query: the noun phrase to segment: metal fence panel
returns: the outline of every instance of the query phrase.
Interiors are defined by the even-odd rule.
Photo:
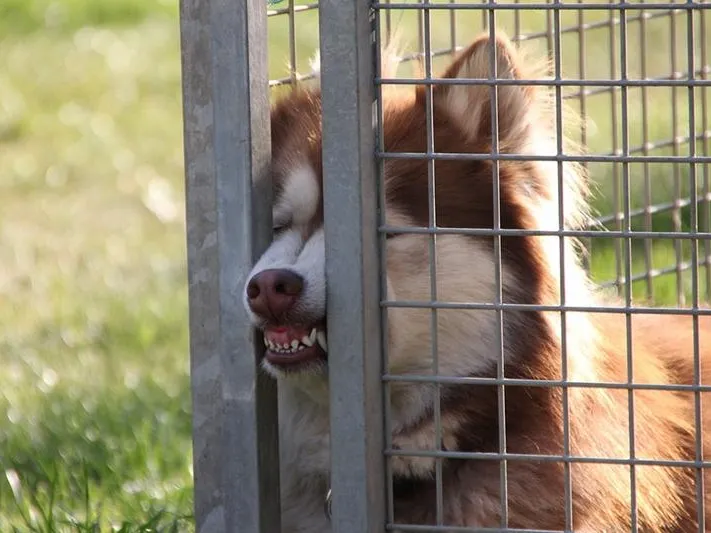
[[[701,394],[711,390],[711,384],[700,382],[698,319],[711,311],[699,306],[705,278],[707,301],[711,293],[709,169],[709,48],[706,39],[708,6],[701,2],[499,2],[361,1],[322,0],[319,4],[295,0],[266,7],[266,0],[184,0],[182,6],[193,390],[194,394],[196,510],[199,531],[278,532],[279,518],[275,390],[271,381],[258,374],[253,335],[239,297],[249,268],[269,239],[269,207],[267,190],[253,196],[252,180],[267,169],[269,157],[265,13],[288,16],[288,74],[271,79],[268,86],[281,89],[313,76],[296,71],[303,52],[298,41],[298,14],[319,11],[323,116],[323,159],[331,405],[332,531],[340,533],[375,533],[394,526],[388,457],[414,455],[437,459],[436,526],[402,525],[398,531],[475,531],[442,525],[441,462],[448,459],[491,460],[501,462],[502,527],[506,527],[506,466],[527,461],[556,461],[565,464],[565,531],[574,523],[570,469],[589,462],[629,467],[632,529],[636,530],[636,468],[655,465],[695,468],[699,531],[704,531],[703,469],[710,467],[702,451]],[[562,188],[562,163],[576,161],[609,174],[610,207],[596,221],[605,228],[560,229],[502,229],[495,219],[492,229],[438,227],[432,196],[427,227],[393,228],[379,220],[379,166],[392,159],[427,160],[430,197],[435,187],[434,161],[457,159],[492,161],[495,198],[498,188],[496,167],[509,161],[538,160],[557,163]],[[434,151],[431,92],[436,84],[471,82],[435,80],[434,61],[462,49],[460,40],[503,25],[516,42],[544,41],[554,64],[554,77],[541,80],[476,80],[492,88],[492,103],[504,85],[538,85],[553,88],[556,102],[558,153],[539,157],[505,153],[477,154]],[[431,298],[420,301],[381,299],[384,286],[384,233],[427,234],[432,262],[437,236],[457,234],[500,239],[517,235],[557,237],[560,243],[561,297],[559,303],[527,304],[502,301],[500,249],[497,253],[497,299],[480,302],[446,302],[437,297],[435,264],[431,265]],[[438,370],[437,311],[454,309],[487,310],[501,318],[504,312],[537,310],[561,314],[562,370],[559,380],[505,378],[501,362],[495,378],[440,376]],[[489,453],[442,450],[439,395],[433,408],[437,428],[436,449],[411,452],[391,446],[384,397],[393,383],[496,385],[499,395],[499,448]],[[629,332],[633,314],[691,315],[694,325],[694,385],[637,383],[632,375],[633,347]],[[651,391],[691,391],[695,394],[696,452],[694,460],[654,460],[635,457],[635,391]],[[627,327],[626,352],[627,379],[620,383],[578,382],[567,375],[566,314],[577,312],[624,313]],[[567,393],[572,387],[627,390],[629,413],[629,458],[570,456]],[[565,432],[561,455],[514,454],[506,447],[504,389],[522,387],[562,388]],[[427,153],[387,153],[377,127],[381,109],[377,97],[384,85],[426,85]],[[433,375],[395,375],[385,369],[387,320],[383,307],[431,310]],[[594,256],[599,242],[610,244],[611,275],[601,285],[615,289],[621,301],[616,305],[573,305],[565,296],[564,241],[573,237],[587,240]],[[387,34],[400,14],[416,16],[417,51],[401,58],[423,60],[423,76],[385,79],[377,72],[380,18],[384,19]],[[604,98],[610,101],[603,118],[610,121],[608,143],[582,155],[562,152],[562,101],[572,102],[585,118]],[[632,289],[639,288],[653,301],[658,277],[673,277],[676,307],[659,308],[636,303]],[[670,123],[656,132],[650,118],[660,94],[670,95]],[[669,56],[646,56],[647,46],[664,24]],[[673,188],[661,202],[654,170],[666,166]],[[656,257],[654,241],[673,241],[673,259]],[[672,227],[660,231],[652,222],[657,214],[670,214]],[[448,17],[449,35],[438,35],[432,20]],[[478,17],[478,28],[457,26],[458,18]],[[583,125],[579,140],[586,148],[595,136]],[[578,67],[563,69],[562,56],[574,57]],[[635,122],[635,105],[641,107],[641,121]],[[496,120],[492,121],[492,135],[496,146]],[[632,203],[633,188],[643,194]]]
[[[193,399],[195,498],[196,530],[202,532],[273,533],[280,530],[276,389],[275,382],[258,372],[259,342],[255,347],[255,335],[243,306],[241,294],[251,266],[271,238],[270,182],[262,179],[257,192],[252,182],[269,171],[270,147],[265,7],[262,0],[184,0],[181,5],[182,59],[184,104],[191,350],[191,368]]]
[[[331,438],[332,525],[334,533],[376,533],[384,529],[385,492],[384,488],[383,423],[379,273],[377,217],[378,195],[375,160],[374,113],[374,18],[367,2],[350,2],[327,0],[320,2],[321,59],[321,79],[323,114],[324,219],[326,244],[326,270],[328,289],[327,317],[328,325]]]
[[[500,368],[496,378],[439,376],[385,375],[386,383],[489,384],[508,389],[520,386],[561,387],[563,396],[563,454],[535,456],[537,460],[560,461],[565,467],[565,532],[573,529],[571,466],[581,463],[613,464],[602,457],[571,457],[567,394],[570,387],[608,388],[609,383],[571,381],[567,373],[566,314],[570,311],[624,313],[627,332],[625,347],[627,378],[612,387],[627,391],[629,457],[616,463],[629,465],[631,531],[638,530],[637,467],[668,464],[694,468],[698,531],[705,531],[703,469],[710,465],[703,458],[701,393],[710,390],[708,384],[701,384],[698,320],[710,310],[701,308],[699,267],[708,267],[708,253],[701,257],[696,245],[701,241],[708,250],[708,194],[702,194],[700,177],[704,171],[703,189],[708,191],[708,116],[706,100],[709,87],[707,53],[706,33],[705,8],[701,4],[661,3],[538,4],[530,2],[431,3],[427,0],[397,3],[386,1],[373,4],[376,10],[383,12],[388,29],[392,21],[408,11],[417,17],[418,49],[404,59],[421,59],[421,72],[410,77],[376,78],[376,85],[423,85],[428,119],[428,137],[426,153],[385,152],[380,146],[378,157],[387,161],[404,159],[428,161],[430,195],[433,188],[432,160],[492,160],[495,182],[499,162],[539,159],[558,163],[559,191],[563,184],[562,163],[574,161],[611,168],[613,212],[603,211],[596,222],[601,225],[574,231],[563,229],[562,196],[559,192],[559,230],[501,230],[496,223],[496,184],[493,228],[440,228],[431,217],[427,227],[395,228],[387,225],[380,229],[389,233],[426,235],[433,239],[440,235],[475,235],[498,238],[516,235],[559,236],[560,246],[560,305],[526,305],[496,301],[454,303],[440,300],[434,290],[429,301],[388,300],[382,303],[389,308],[432,309],[547,310],[560,312],[562,364],[561,378],[554,381],[505,379]],[[492,126],[493,154],[471,154],[432,149],[430,87],[449,83],[489,85],[496,99],[494,88],[509,85],[536,85],[550,87],[555,96],[557,153],[543,158],[499,153],[496,144],[495,119]],[[481,29],[467,28],[471,35],[482,30],[506,29],[515,41],[544,40],[550,53],[553,78],[538,80],[433,80],[432,60],[457,50],[455,17],[466,12],[481,14]],[[695,396],[696,458],[679,461],[645,460],[637,458],[634,390],[692,390]],[[688,315],[693,323],[694,384],[685,385],[638,383],[633,373],[632,317],[636,314]],[[616,287],[621,303],[616,305],[578,306],[566,303],[564,241],[572,236],[590,238],[590,243],[612,240],[615,252],[610,260],[617,276],[602,287]],[[587,114],[589,100],[609,97],[610,152],[595,148],[585,156],[563,152],[563,100],[574,100],[584,118],[601,118]],[[502,436],[498,453],[465,453],[439,450],[411,453],[388,446],[387,455],[395,457],[406,455],[444,459],[494,459],[502,464],[501,526],[506,528],[506,461],[518,463],[535,457],[508,452]],[[646,55],[647,24],[658,31],[666,19],[670,24],[669,74],[660,74],[660,60],[648,70]],[[632,293],[633,283],[653,300],[655,278],[674,275],[676,308],[661,308],[638,304]],[[651,108],[649,92],[662,89],[671,94],[669,140],[659,140],[660,130],[650,132]],[[595,77],[586,71],[590,53],[585,36],[596,31],[607,32],[609,54],[596,67],[610,70]],[[650,166],[669,165],[674,201],[653,200]],[[650,239],[673,240],[675,265],[660,267]],[[451,43],[442,47],[443,38],[431,26],[435,12],[449,15]],[[400,531],[476,531],[472,528],[396,524],[388,524]],[[521,19],[532,10],[538,10],[546,29],[530,28],[523,33]],[[654,215],[672,212],[674,231],[660,231],[652,221]],[[562,61],[577,52],[578,76],[562,69]],[[633,195],[643,177],[644,207]],[[635,105],[642,105],[642,126],[633,123]],[[437,525],[441,524],[441,486],[437,486]],[[588,148],[588,131],[584,125],[579,133],[581,144]],[[432,331],[433,359],[436,373],[436,331]],[[644,273],[633,262],[633,257],[644,258]],[[570,25],[570,10],[577,10],[577,25]],[[635,46],[636,38],[642,43],[641,54]],[[701,203],[707,212],[700,221]],[[438,36],[439,50],[433,43],[433,36]],[[500,426],[507,423],[500,411]]]

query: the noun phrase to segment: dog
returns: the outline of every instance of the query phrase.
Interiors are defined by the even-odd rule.
[[[494,171],[498,171],[500,227],[507,230],[539,230],[538,235],[505,233],[497,243],[492,235],[438,234],[432,259],[429,235],[394,232],[386,238],[387,300],[430,300],[430,258],[436,263],[436,288],[439,301],[518,304],[504,309],[441,308],[436,316],[439,375],[494,379],[500,357],[507,377],[515,382],[505,388],[506,453],[521,456],[507,459],[505,503],[498,457],[441,459],[443,526],[501,528],[504,503],[510,528],[596,532],[699,532],[697,496],[708,476],[696,466],[698,444],[708,449],[709,439],[695,428],[709,425],[708,407],[696,422],[696,400],[706,403],[705,395],[678,386],[709,382],[709,319],[697,317],[700,369],[694,369],[694,319],[690,316],[599,312],[567,311],[563,317],[554,306],[599,307],[609,303],[589,281],[581,261],[583,251],[576,241],[544,232],[584,227],[588,220],[588,180],[580,164],[539,157],[559,154],[555,100],[541,84],[505,84],[497,88],[496,117],[492,116],[492,90],[486,85],[449,83],[431,87],[434,148],[436,152],[488,154],[493,147],[492,124],[496,118],[498,153],[532,155],[540,159],[441,159],[434,162],[437,225],[446,228],[494,228]],[[329,413],[325,259],[322,197],[320,88],[303,86],[273,104],[271,115],[274,238],[245,283],[244,300],[255,328],[262,330],[266,347],[261,367],[278,380],[283,532],[288,533],[328,533],[332,528],[323,503],[329,487]],[[496,384],[434,384],[391,382],[389,396],[392,444],[391,464],[395,523],[425,526],[437,523],[435,458],[406,455],[406,451],[437,450],[434,404],[440,393],[441,450],[499,454],[499,396]],[[388,374],[404,376],[433,374],[431,310],[395,307],[387,309]],[[416,159],[387,159],[383,166],[386,225],[396,227],[429,226],[428,162]],[[543,73],[500,31],[494,39],[482,34],[452,60],[442,79],[489,78],[491,54],[496,54],[498,79],[541,80]],[[426,87],[384,92],[382,129],[386,152],[426,152]],[[675,386],[666,390],[652,390],[644,384]],[[565,378],[576,386],[554,386]],[[629,378],[642,388],[625,388]],[[552,461],[530,455],[559,457]]]

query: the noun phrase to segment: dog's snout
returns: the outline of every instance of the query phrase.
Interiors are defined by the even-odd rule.
[[[265,319],[277,321],[295,305],[302,293],[305,282],[301,276],[289,270],[283,269],[270,269],[260,272],[252,277],[247,286],[247,294],[249,306],[254,313]]]

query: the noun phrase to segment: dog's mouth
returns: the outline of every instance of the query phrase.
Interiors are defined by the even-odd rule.
[[[318,326],[314,327],[288,326],[266,326],[263,332],[266,349],[265,358],[269,363],[282,367],[288,367],[302,364],[320,359],[325,359],[327,352],[327,343],[325,327]]]

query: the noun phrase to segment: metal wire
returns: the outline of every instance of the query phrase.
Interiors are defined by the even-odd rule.
[[[610,3],[583,3],[569,4],[562,2],[554,2],[548,3],[528,3],[524,5],[514,3],[510,4],[502,3],[487,3],[485,10],[506,11],[515,11],[524,8],[528,10],[539,10],[543,12],[552,9],[571,11],[586,10],[607,12],[613,9],[621,11],[658,10],[701,11],[711,9],[709,4],[689,2],[682,4],[666,2],[662,3],[656,2],[645,4],[621,3],[612,8]],[[420,2],[411,3],[393,2],[384,3],[374,2],[371,7],[375,10],[412,10],[417,11],[423,9]],[[482,11],[482,3],[446,3],[429,4],[428,10],[473,10]]]
[[[708,90],[701,90],[701,127],[702,133],[706,134],[709,130],[709,123]],[[711,249],[708,242],[704,241],[704,255],[707,257],[704,263],[706,282],[706,301],[711,301],[711,263],[708,258],[708,254]],[[699,12],[699,39],[701,43],[707,42],[706,25],[706,12]],[[711,191],[711,184],[709,178],[709,165],[703,165],[703,197],[708,198]],[[704,207],[703,218],[704,223],[703,226],[707,229],[711,228],[711,203],[707,200],[702,207]],[[701,65],[705,66],[709,64],[709,60],[707,55],[708,51],[707,47],[701,45],[700,58]],[[709,135],[704,135],[702,145],[703,155],[709,155]],[[709,70],[703,67],[699,75],[702,79],[706,79]]]
[[[568,237],[611,238],[637,238],[680,239],[711,239],[711,233],[701,232],[692,235],[685,232],[654,232],[625,230],[621,231],[577,230],[549,230],[511,229],[503,228],[496,230],[485,228],[452,228],[440,227],[436,228],[410,227],[399,227],[384,225],[379,229],[383,232],[394,234],[427,234],[436,233],[441,234],[491,236],[497,235],[508,236],[564,236]]]
[[[703,457],[703,420],[701,394],[697,390],[694,395],[695,451],[696,462],[701,461]],[[694,236],[698,232],[697,193],[697,179],[696,166],[693,162],[689,165],[690,217],[690,233]],[[705,486],[704,473],[701,468],[695,469],[697,519],[699,531],[705,531]],[[699,306],[698,267],[698,241],[694,239],[691,243],[691,258],[692,308],[697,310]],[[690,72],[694,72],[695,58],[695,28],[693,12],[688,12],[686,17],[687,49],[687,63]],[[695,385],[701,385],[701,373],[698,316],[692,316],[694,361],[693,366],[693,380]],[[688,88],[689,131],[696,133],[696,101],[694,88]],[[696,142],[692,140],[689,144],[689,154],[693,156],[696,152]]]
[[[552,37],[554,41],[554,74],[557,81],[562,79],[562,49],[560,28],[561,23],[559,10],[553,10],[553,26]],[[565,529],[573,531],[573,506],[572,483],[570,463],[564,462],[564,483]],[[568,386],[564,385],[562,389],[563,433],[563,457],[570,457],[570,427]],[[560,156],[564,151],[563,141],[564,137],[563,125],[562,90],[558,85],[555,89],[556,119],[556,153]],[[560,312],[561,347],[561,378],[563,383],[568,382],[568,353],[567,330],[567,316],[564,310]],[[559,232],[563,230],[565,225],[565,193],[564,168],[562,162],[557,162],[558,182],[558,228]],[[559,236],[559,242],[560,302],[562,306],[566,306],[566,279],[565,268],[566,244],[565,237]]]
[[[424,56],[424,73],[427,78],[432,77],[431,28],[430,11],[425,9],[421,13],[420,25]],[[427,164],[428,184],[428,227],[432,229],[437,227],[435,160],[428,160]],[[430,263],[429,269],[430,297],[432,301],[437,301],[437,233],[430,233],[428,246]],[[444,506],[443,501],[442,461],[436,458],[435,467],[435,520],[437,527],[444,524],[443,510]],[[428,151],[434,151],[434,126],[432,85],[425,89],[426,135],[426,145]],[[432,368],[433,375],[439,375],[438,322],[437,309],[431,308],[430,313],[430,329]],[[435,388],[433,410],[435,429],[435,449],[442,450],[441,395],[440,385],[436,383]],[[429,0],[423,0],[425,5],[429,5]]]
[[[622,198],[624,210],[624,230],[629,232],[631,219],[630,214],[631,206],[629,163],[625,160],[622,164]],[[625,301],[627,308],[632,306],[632,288],[631,284],[632,256],[631,239],[623,239],[624,246],[625,294]],[[628,409],[629,455],[631,462],[636,458],[635,411],[635,402],[634,391],[630,389],[628,393]],[[629,148],[628,87],[621,87],[622,151],[624,155],[629,155]],[[621,23],[619,27],[620,33],[620,65],[621,77],[624,81],[627,77],[628,62],[627,57],[628,37],[626,19],[626,14],[623,10],[620,14]],[[637,473],[634,464],[630,464],[630,519],[632,531],[636,533],[638,529],[637,486]],[[632,333],[632,313],[627,312],[626,317],[626,348],[628,384],[634,384],[634,371]]]
[[[679,141],[678,143],[679,130],[678,93],[676,87],[671,87],[672,116],[672,141],[673,155],[678,157],[680,150]],[[677,72],[677,23],[676,12],[670,12],[669,16],[670,32],[670,54],[671,72]],[[681,179],[679,171],[679,165],[674,165],[673,170],[674,192],[675,199],[678,203],[682,195],[681,186]],[[677,269],[676,276],[677,302],[682,305],[684,299],[681,270]],[[681,229],[681,212],[677,207],[672,214],[672,220],[674,225],[674,229],[678,231]],[[677,240],[674,244],[675,260],[676,265],[680,265],[682,254],[681,243]]]
[[[706,468],[711,467],[711,461],[652,459],[575,456],[540,454],[502,453],[482,452],[433,451],[423,450],[412,450],[398,449],[396,450],[385,450],[385,456],[441,458],[465,460],[492,461],[523,461],[530,462],[534,461],[547,462],[609,465],[634,466],[658,466],[682,468]]]
[[[423,376],[411,374],[403,375],[386,374],[383,379],[387,382],[416,383],[423,382],[434,382],[442,384],[493,385],[540,387],[595,388],[617,390],[647,390],[691,392],[711,392],[711,385],[656,384],[636,383],[588,382],[578,382],[572,381],[511,378],[498,379],[490,378],[449,376]]]
[[[403,300],[383,300],[380,305],[393,308],[448,309],[475,310],[487,310],[496,311],[501,310],[524,311],[534,311],[555,312],[559,313],[563,311],[572,312],[605,313],[626,314],[630,313],[639,314],[698,316],[711,316],[711,309],[701,308],[697,309],[677,307],[670,308],[635,305],[615,306],[611,305],[601,306],[528,304],[498,303],[483,302],[479,303],[469,302],[464,303],[454,302],[435,302]]]
[[[385,479],[387,499],[386,514],[386,519],[388,523],[394,522],[395,518],[393,490],[394,475],[391,461],[386,461],[385,468]],[[385,375],[389,367],[388,318],[387,309],[381,306],[382,342],[382,370]],[[380,243],[380,277],[379,281],[381,294],[387,294],[387,257],[386,234],[379,231]],[[390,12],[385,16],[385,33],[383,37],[381,17],[376,17],[375,21],[376,27],[376,46],[378,50],[382,50],[384,44],[389,42],[389,37],[392,33]],[[384,428],[393,428],[392,407],[391,403],[392,391],[389,383],[383,382],[384,414]],[[386,224],[385,215],[386,194],[385,193],[384,180],[378,178],[379,206],[379,218],[381,226]],[[383,124],[383,86],[376,86],[376,124]],[[384,134],[382,128],[376,128],[376,142],[378,150],[384,150]],[[385,446],[390,449],[393,445],[392,431],[384,431]],[[376,68],[376,76],[382,71],[382,58],[380,54],[375,54]],[[377,176],[383,176],[384,168],[384,161],[379,159],[377,163]]]
[[[698,510],[699,530],[703,532],[706,528],[705,517],[705,488],[703,471],[697,469],[696,477],[697,487],[696,495]],[[700,393],[695,393],[696,460],[700,461],[704,454],[703,446],[702,411]],[[708,65],[707,47],[702,45],[707,42],[705,11],[699,13],[698,33],[701,44],[700,61],[703,66]],[[699,351],[698,320],[694,318],[694,348],[695,352],[694,369],[694,385],[700,384]],[[704,132],[708,132],[709,126],[708,90],[701,90],[701,127]],[[711,265],[707,257],[704,262],[706,277],[706,301],[711,300]],[[709,165],[703,165],[703,185],[704,197],[709,193]],[[705,228],[711,228],[711,222],[709,202],[705,202],[704,216]],[[695,44],[691,35],[689,35],[690,42],[687,44],[690,64],[693,64]],[[708,136],[704,136],[702,150],[705,155],[709,155],[709,147]],[[694,302],[696,308],[698,305],[698,278],[693,276],[697,283]],[[694,228],[698,233],[698,211],[695,211]],[[709,251],[709,243],[704,240],[704,252]],[[691,111],[693,102],[690,102],[690,116],[694,120],[695,114]],[[688,23],[692,31],[694,23],[690,16]],[[692,174],[696,179],[695,168],[692,166]],[[700,75],[705,78],[707,74],[707,69]],[[689,130],[694,122],[690,120]],[[696,146],[695,140],[689,144]],[[693,98],[693,93],[689,96]],[[694,192],[697,187],[693,187]]]
[[[501,213],[499,161],[492,161],[493,242],[494,248],[495,304],[500,304],[503,300],[502,261],[501,228]],[[506,394],[504,386],[500,383],[497,387],[498,429],[498,445],[500,454],[505,454],[507,448],[506,415]],[[498,93],[499,85],[491,84],[490,89],[491,154],[499,154]],[[496,322],[497,378],[504,379],[505,362],[504,327],[503,313],[501,309],[496,309]],[[500,463],[500,482],[501,528],[508,528],[508,464],[503,459]],[[498,78],[497,45],[490,46],[489,73],[491,81]],[[492,8],[488,13],[488,26],[490,42],[496,44],[496,12]],[[493,7],[495,0],[489,0],[487,7]]]
[[[443,531],[449,533],[500,533],[503,531],[510,533],[562,533],[558,530],[523,529],[517,528],[507,528],[504,530],[497,528],[479,528],[455,526],[427,526],[403,524],[396,523],[387,525],[387,531],[408,532],[432,532]]]
[[[278,8],[267,10],[267,15],[271,26],[280,19],[286,16],[288,52],[288,70],[286,74],[269,80],[269,84],[270,88],[288,86],[293,88],[298,83],[310,80],[315,77],[314,73],[310,73],[303,75],[298,73],[299,68],[299,64],[298,60],[300,56],[297,46],[298,39],[297,34],[297,16],[303,13],[317,12],[319,6],[317,2],[307,3],[297,3],[299,0],[287,0],[287,6]],[[283,40],[283,36],[274,34],[273,29],[269,36],[270,40],[277,39]],[[314,51],[309,50],[310,54]]]
[[[608,13],[609,19],[609,47],[610,45],[609,77],[612,79],[620,77],[617,73],[617,64],[618,58],[616,50],[617,42],[615,36],[616,25],[619,25],[619,21],[613,17],[614,10],[610,9]],[[618,129],[619,119],[618,99],[619,95],[617,91],[609,91],[611,115],[611,133],[612,151],[614,155],[620,153],[619,148],[619,133]],[[623,278],[622,275],[622,239],[618,239],[614,243],[615,267],[616,278],[615,283],[618,296],[622,295]],[[612,168],[612,202],[616,213],[620,213],[621,209],[620,204],[622,200],[620,197],[620,170],[619,165],[615,164]],[[618,232],[623,230],[623,217],[613,219]],[[621,84],[625,81],[621,79]]]
[[[487,85],[500,87],[507,86],[578,87],[601,87],[619,89],[627,87],[707,87],[711,86],[711,80],[683,79],[689,77],[688,73],[678,73],[667,77],[644,79],[620,79],[614,76],[604,80],[563,79],[557,80],[525,79],[505,79],[491,80],[475,78],[465,78],[447,79],[425,78],[400,79],[396,78],[385,79],[381,78],[375,78],[375,84],[404,85],[423,85],[427,86],[448,85]],[[680,135],[674,134],[673,139],[678,139]]]

